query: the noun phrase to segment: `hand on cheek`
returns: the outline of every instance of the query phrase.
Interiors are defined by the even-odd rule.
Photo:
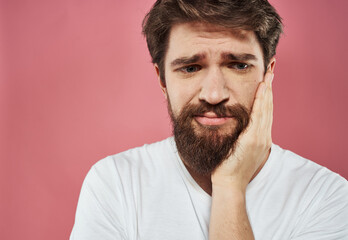
[[[264,80],[260,83],[256,92],[254,101],[250,117],[249,125],[239,137],[236,144],[235,149],[232,153],[214,172],[212,176],[212,181],[213,185],[225,186],[229,188],[234,187],[244,192],[245,192],[247,186],[259,169],[268,158],[270,149],[272,143],[271,132],[273,117],[273,106],[272,83],[274,75],[270,70],[264,75]]]

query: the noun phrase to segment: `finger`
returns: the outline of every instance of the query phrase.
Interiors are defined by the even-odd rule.
[[[270,128],[273,117],[272,91],[271,87],[271,83],[273,78],[273,72],[268,71],[264,77],[264,81],[260,83],[254,102],[253,109],[251,116],[251,120],[253,123],[256,132],[264,136],[270,136]]]
[[[274,76],[273,72],[266,75],[268,76],[265,76],[265,83],[267,87],[266,88],[265,95],[265,99],[264,104],[265,102],[265,107],[267,107],[267,109],[273,110],[273,99],[272,84]]]
[[[267,86],[267,87],[271,87],[274,75],[271,71],[267,71],[264,77],[264,80]]]
[[[272,74],[269,70],[264,77],[264,81],[260,82],[256,92],[255,97],[250,116],[250,122],[247,129],[244,133],[249,135],[250,134],[254,135],[254,134],[258,135],[261,134],[263,135],[268,131],[267,126],[268,120],[269,110],[267,109],[270,105],[269,106],[270,97],[268,92],[269,90],[270,83],[272,80]]]
[[[270,101],[264,101],[265,99],[263,98],[267,97],[266,92],[267,90],[271,85],[272,78],[273,74],[269,71],[268,71],[265,76],[263,81],[259,84],[258,89],[257,89],[253,105],[251,115],[251,117],[257,117],[255,116],[261,114],[264,107],[264,103],[265,104]]]
[[[259,85],[257,90],[256,93],[250,116],[250,119],[249,128],[259,128],[260,123],[261,119],[263,103],[264,95],[267,88],[265,82],[261,82]]]
[[[271,134],[273,119],[273,100],[272,83],[274,76],[274,75],[272,72],[270,75],[265,81],[267,85],[267,89],[265,95],[265,104],[264,113],[263,126],[265,130],[265,134],[271,138]]]

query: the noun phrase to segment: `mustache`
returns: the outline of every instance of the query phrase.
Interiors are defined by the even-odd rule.
[[[243,105],[239,103],[234,104],[229,106],[222,102],[222,103],[217,104],[213,105],[206,102],[202,102],[198,104],[189,104],[184,107],[181,114],[182,120],[186,121],[186,120],[194,118],[195,116],[199,116],[202,115],[207,112],[211,112],[215,113],[218,117],[229,117],[234,118],[243,126],[247,126],[249,122],[250,118],[250,111]]]
[[[236,104],[228,106],[224,103],[220,103],[215,105],[210,104],[206,102],[202,102],[199,104],[190,104],[185,107],[185,112],[189,112],[190,114],[194,116],[198,115],[202,115],[207,112],[211,112],[215,113],[218,117],[236,117],[242,115],[249,115],[249,112],[246,107],[241,104]]]

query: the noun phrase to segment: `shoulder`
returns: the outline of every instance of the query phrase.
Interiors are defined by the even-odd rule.
[[[154,171],[158,171],[158,165],[163,164],[160,158],[166,152],[173,151],[171,145],[171,137],[160,142],[149,144],[106,157],[93,165],[86,176],[82,186],[76,213],[74,228],[70,239],[128,239],[127,234],[131,228],[132,218],[136,215],[135,210],[139,204],[137,195],[142,192],[140,188],[145,186],[149,183],[154,183],[148,179],[153,180],[156,175]]]
[[[296,196],[300,197],[303,210],[308,212],[309,208],[313,208],[334,203],[339,203],[345,205],[345,207],[348,211],[348,184],[347,180],[338,174],[321,165],[300,156],[288,150],[285,150],[276,145],[272,145],[271,161],[272,163],[270,169],[271,175],[271,179],[275,187],[290,196]]]
[[[282,149],[278,146],[274,146],[275,153],[279,173],[278,177],[283,187],[286,186],[290,189],[288,193],[290,197],[297,196],[298,211],[301,220],[299,226],[306,226],[307,229],[300,228],[302,232],[306,232],[310,229],[315,232],[321,232],[320,228],[326,228],[329,237],[337,236],[335,232],[340,231],[348,234],[348,184],[347,180],[338,174],[332,171],[327,168],[287,150]]]
[[[283,149],[277,145],[273,144],[272,149],[272,160],[274,163],[273,165],[286,177],[294,179],[294,181],[315,182],[318,184],[331,184],[335,183],[343,185],[347,185],[347,180],[338,174],[330,170],[329,169],[299,155],[291,151]]]
[[[273,144],[272,147],[270,156],[260,174],[256,179],[258,181],[253,184],[258,183],[258,185],[267,184],[273,189],[275,194],[283,193],[281,194],[293,198],[300,198],[302,200],[303,206],[326,199],[327,200],[329,196],[335,196],[343,200],[348,200],[348,184],[347,180],[338,174],[312,161],[298,155],[291,151],[283,149],[277,145]]]
[[[146,144],[140,147],[133,148],[123,152],[117,154],[111,155],[101,160],[94,164],[92,168],[95,171],[100,171],[108,173],[111,171],[124,171],[131,170],[133,171],[138,169],[147,170],[155,167],[159,165],[163,164],[169,155],[174,152],[173,145],[173,138],[167,138],[167,139],[157,142],[150,144]]]
[[[159,182],[161,181],[160,177],[164,174],[168,173],[167,169],[175,169],[174,165],[175,151],[172,138],[168,138],[164,140],[150,144],[146,144],[140,147],[133,148],[117,154],[108,156],[94,164],[86,176],[84,184],[89,185],[91,189],[95,189],[95,191],[105,191],[115,193],[116,189],[123,192],[119,193],[124,196],[132,194],[133,190],[136,191],[141,185],[133,183],[154,181]]]
[[[134,178],[138,178],[145,173],[151,174],[157,168],[161,168],[161,164],[163,165],[165,161],[170,161],[164,158],[164,153],[173,152],[171,148],[172,140],[170,137],[162,141],[150,144],[146,144],[140,147],[138,147],[113,155],[112,155],[100,160],[93,165],[86,176],[83,184],[86,189],[93,189],[96,191],[100,191],[100,189],[109,189],[111,193],[120,188],[115,186],[116,184],[121,185],[125,182],[130,182]]]
[[[281,194],[292,207],[292,212],[297,216],[293,233],[294,239],[322,239],[321,237],[326,236],[326,239],[342,239],[342,236],[347,236],[348,232],[348,184],[347,180],[338,174],[312,161],[302,157],[288,150],[285,150],[276,145],[272,146],[270,173],[272,185],[276,190],[278,200]]]

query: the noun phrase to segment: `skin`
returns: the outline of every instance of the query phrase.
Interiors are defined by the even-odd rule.
[[[197,174],[185,163],[188,170],[199,185],[212,196],[211,218],[209,228],[209,239],[254,239],[251,227],[247,216],[245,199],[246,187],[262,168],[268,158],[272,141],[271,136],[273,105],[271,84],[276,59],[272,58],[265,74],[262,50],[254,33],[250,31],[242,31],[237,34],[219,26],[192,22],[174,25],[170,33],[168,49],[165,58],[165,86],[160,82],[162,90],[166,98],[170,100],[171,106],[174,116],[178,116],[184,106],[189,103],[198,104],[203,101],[213,104],[223,103],[227,105],[242,104],[251,112],[251,120],[247,128],[239,137],[236,149],[210,176],[201,176]],[[196,116],[192,123],[198,135],[203,126],[218,126],[220,134],[230,134],[236,123],[234,119],[229,117],[218,118],[212,111],[200,116]],[[158,67],[154,65],[158,75],[159,73]]]

